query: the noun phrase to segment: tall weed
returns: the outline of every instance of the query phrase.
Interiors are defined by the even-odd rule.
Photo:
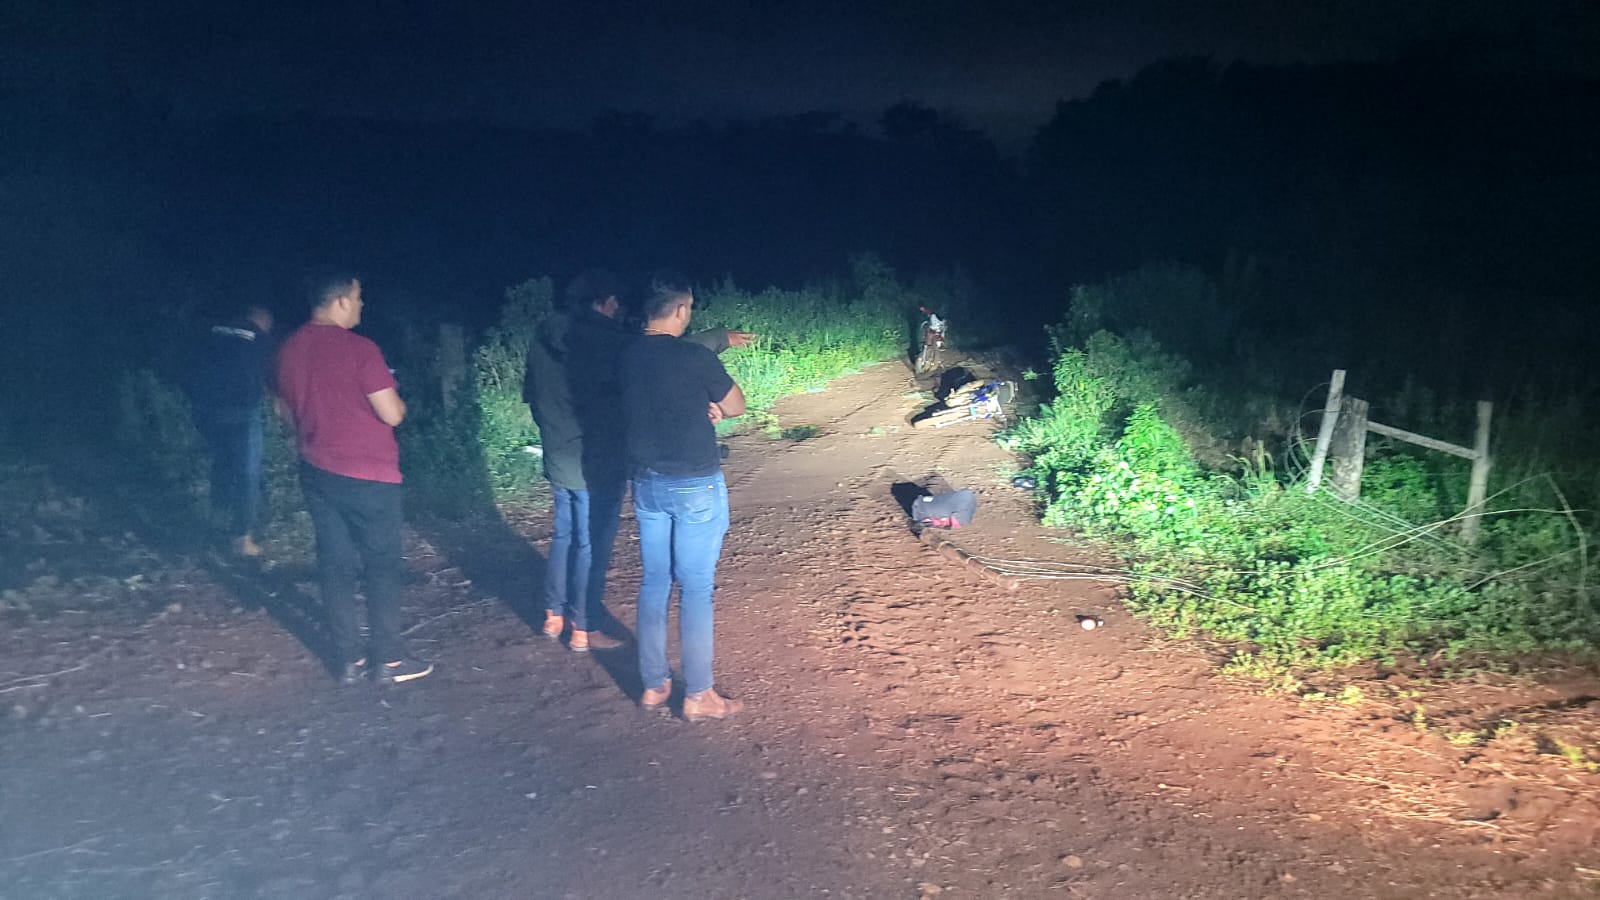
[[[204,515],[208,466],[203,440],[194,425],[187,400],[179,389],[165,382],[150,369],[136,369],[122,373],[117,383],[118,413],[114,435],[136,477],[141,475],[180,507],[193,515]]]
[[[541,480],[540,456],[528,450],[539,446],[538,432],[522,396],[527,349],[537,326],[553,309],[553,287],[548,278],[530,280],[508,290],[499,323],[488,330],[469,355],[463,379],[447,403],[442,385],[443,371],[437,341],[428,338],[408,342],[409,365],[402,368],[402,387],[411,408],[407,423],[398,431],[411,500],[419,510],[453,518],[490,510],[496,500],[520,497]]]
[[[790,292],[773,288],[753,294],[741,290],[729,281],[698,295],[694,328],[720,327],[753,332],[760,336],[751,346],[727,350],[723,362],[746,395],[748,407],[757,421],[770,421],[769,409],[781,396],[820,389],[829,381],[869,364],[904,353],[907,306],[915,310],[914,299],[894,280],[892,272],[878,264],[857,263],[855,290],[849,293],[819,287]]]

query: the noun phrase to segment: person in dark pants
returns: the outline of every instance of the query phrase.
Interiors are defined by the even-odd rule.
[[[277,358],[277,384],[281,407],[296,431],[302,464],[301,482],[315,529],[321,591],[344,683],[354,683],[369,674],[381,683],[403,683],[431,674],[433,666],[408,655],[400,629],[399,605],[402,545],[401,471],[394,431],[407,414],[393,375],[376,343],[351,331],[360,323],[364,303],[360,281],[350,276],[332,276],[312,287],[312,319],[286,340]],[[358,571],[364,572],[369,640],[362,648],[355,601]]]
[[[202,435],[210,456],[210,492],[212,508],[228,536],[233,553],[252,559],[262,553],[255,540],[262,503],[263,418],[262,403],[272,355],[270,336],[274,319],[269,309],[252,304],[243,309],[237,321],[211,327],[190,366],[186,386],[196,428]]]
[[[713,595],[716,566],[729,521],[728,493],[713,425],[723,418],[744,414],[744,395],[711,350],[682,339],[692,314],[694,295],[679,281],[657,277],[644,304],[645,334],[624,349],[621,368],[623,405],[627,415],[628,449],[633,470],[633,504],[638,525],[643,571],[638,600],[638,656],[644,687],[640,705],[657,709],[667,703],[672,687],[666,650],[668,607],[674,582],[679,586],[680,651],[686,694],[682,711],[686,720],[721,719],[741,711],[743,703],[720,696],[713,684]]]

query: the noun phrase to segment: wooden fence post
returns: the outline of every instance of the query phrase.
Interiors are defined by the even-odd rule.
[[[1308,478],[1307,492],[1313,494],[1321,484],[1330,455],[1333,459],[1333,468],[1329,478],[1332,491],[1342,500],[1353,501],[1359,499],[1366,435],[1370,432],[1472,460],[1467,509],[1461,517],[1459,536],[1464,543],[1473,544],[1478,537],[1487,498],[1488,479],[1492,463],[1489,452],[1493,403],[1480,400],[1477,405],[1477,428],[1473,447],[1469,448],[1369,420],[1368,401],[1343,395],[1345,370],[1334,370]]]
[[[439,326],[439,341],[436,362],[436,373],[439,379],[442,401],[446,409],[452,409],[455,404],[456,393],[466,376],[466,359],[464,330],[459,324],[443,323]]]
[[[1491,401],[1478,401],[1477,406],[1477,427],[1474,443],[1474,456],[1471,469],[1467,507],[1460,532],[1463,542],[1470,544],[1476,542],[1486,499],[1488,479],[1491,466],[1489,451],[1490,425],[1492,417],[1493,405]]]
[[[1332,374],[1328,396],[1326,402],[1315,449],[1313,454],[1307,486],[1307,493],[1315,493],[1321,482],[1334,427],[1338,419],[1343,399],[1343,390],[1346,371],[1342,369],[1334,369]]]
[[[1332,464],[1328,479],[1330,488],[1338,498],[1349,502],[1359,499],[1370,405],[1365,399],[1346,397],[1328,446]]]

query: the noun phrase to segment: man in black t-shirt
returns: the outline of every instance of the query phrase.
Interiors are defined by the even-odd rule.
[[[611,618],[603,603],[623,499],[629,478],[619,369],[623,348],[640,337],[623,321],[620,281],[609,272],[593,268],[575,277],[566,290],[567,307],[543,319],[528,347],[523,394],[539,430],[545,472],[552,489],[554,520],[544,587],[546,613],[541,633],[555,640],[569,633],[568,647],[575,651],[615,649],[622,644],[603,632]],[[683,338],[717,352],[749,345],[757,336],[746,332],[715,329]]]
[[[630,462],[634,471],[632,493],[640,540],[643,571],[638,602],[638,652],[644,687],[641,704],[650,710],[663,707],[671,693],[671,675],[666,653],[668,605],[674,581],[680,586],[680,651],[686,694],[682,713],[691,721],[723,718],[740,711],[744,704],[719,695],[713,687],[713,594],[716,565],[729,521],[728,492],[722,472],[714,425],[723,418],[741,415],[745,410],[745,396],[710,349],[681,339],[692,316],[693,294],[682,283],[657,277],[644,301],[645,330],[623,352],[620,371]]]

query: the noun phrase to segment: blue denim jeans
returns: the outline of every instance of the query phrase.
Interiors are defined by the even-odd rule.
[[[604,593],[618,527],[624,485],[620,482],[595,487],[589,490],[565,489],[552,485],[554,504],[554,531],[550,547],[545,586],[545,601],[549,612],[569,617],[574,630],[586,631],[603,624],[608,614],[604,606]]]
[[[668,604],[674,582],[680,587],[679,608],[680,646],[683,676],[688,693],[697,693],[713,687],[713,597],[715,570],[729,522],[728,490],[722,474],[688,478],[663,476],[649,471],[634,477],[633,500],[639,532],[643,570],[639,596],[637,638],[641,676],[646,687],[655,687],[671,677],[666,650]]]
[[[218,421],[197,417],[195,424],[205,440],[211,459],[211,490],[212,506],[225,520],[229,536],[235,538],[254,534],[259,522],[262,503],[263,451],[263,423],[259,410],[240,421]]]

